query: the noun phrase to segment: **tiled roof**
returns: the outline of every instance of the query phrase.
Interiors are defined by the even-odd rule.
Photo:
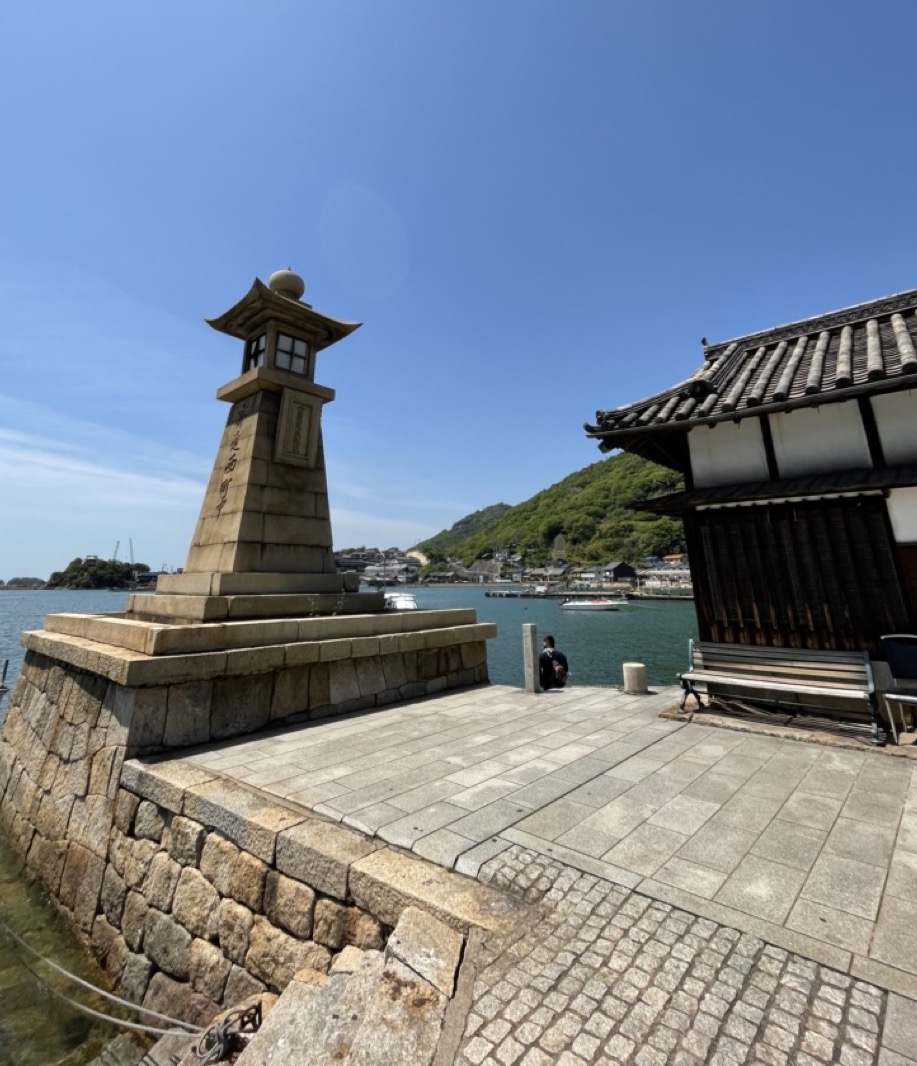
[[[917,317],[917,290],[912,290],[705,347],[705,364],[690,378],[646,399],[612,410],[596,412],[596,424],[584,426],[588,435],[611,441],[655,428],[669,428],[759,413],[764,408],[803,406],[852,390],[859,392],[887,387],[907,375],[917,375]]]

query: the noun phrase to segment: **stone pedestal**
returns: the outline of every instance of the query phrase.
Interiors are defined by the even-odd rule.
[[[125,711],[126,743],[129,756],[218,740],[270,726],[362,710],[487,681],[486,640],[497,633],[493,623],[477,623],[473,609],[456,609],[251,619],[230,614],[218,623],[176,624],[146,621],[127,615],[53,614],[45,618],[45,630],[23,633],[27,664],[41,660],[66,672],[90,676],[106,690],[106,698]],[[26,694],[14,691],[7,716],[13,719]],[[228,611],[244,597],[226,597]]]

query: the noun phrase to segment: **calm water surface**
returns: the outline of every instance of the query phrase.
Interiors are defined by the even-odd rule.
[[[420,607],[475,607],[478,620],[497,623],[498,637],[487,642],[491,683],[523,687],[522,624],[535,624],[539,638],[551,634],[570,661],[570,684],[599,685],[621,685],[623,662],[644,662],[651,686],[674,685],[676,674],[686,668],[688,639],[696,632],[693,601],[631,601],[627,607],[616,611],[564,611],[558,599],[486,597],[484,589],[465,586],[434,586],[412,590]]]
[[[0,1066],[84,1066],[93,1061],[120,1032],[112,1025],[101,1023],[74,1008],[49,991],[49,986],[96,1011],[111,1014],[113,1005],[61,978],[13,942],[0,926]],[[0,919],[39,954],[94,985],[101,985],[104,979],[34,884],[20,874],[21,865],[0,833]]]
[[[499,636],[487,643],[491,682],[518,687],[523,686],[522,625],[529,622],[536,625],[539,638],[551,633],[570,660],[572,685],[621,685],[623,662],[644,662],[651,687],[674,684],[675,674],[686,666],[687,640],[695,633],[694,603],[683,601],[644,601],[613,612],[564,612],[558,600],[486,597],[484,588],[464,586],[436,586],[412,589],[421,608],[474,607],[479,621],[495,622]],[[43,995],[40,985],[0,934],[0,1066],[85,1066],[98,1055],[100,1047],[118,1031],[94,1022]],[[0,835],[0,918],[41,951],[69,969],[91,974],[91,966],[38,891],[19,875],[19,864]],[[9,659],[7,683],[11,690],[25,654],[18,641],[23,630],[40,629],[46,613],[105,613],[125,610],[127,593],[110,591],[0,591],[0,663]],[[0,705],[0,719],[4,712],[8,695]]]

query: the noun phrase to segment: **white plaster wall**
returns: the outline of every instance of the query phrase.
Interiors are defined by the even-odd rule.
[[[767,462],[758,418],[746,418],[738,422],[722,422],[709,426],[699,426],[692,429],[688,436],[691,464],[695,488],[768,479]]]
[[[822,404],[818,407],[778,413],[769,416],[779,476],[786,477],[845,469],[868,469],[872,466],[866,436],[856,402]]]
[[[890,490],[887,505],[896,544],[912,544],[917,543],[917,486]]]
[[[875,415],[883,451],[886,462],[893,464],[917,461],[917,395],[911,390],[901,392],[887,393],[872,397],[870,401]]]

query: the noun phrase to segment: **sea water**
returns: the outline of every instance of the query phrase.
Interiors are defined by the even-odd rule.
[[[21,862],[0,833],[0,1017],[0,1066],[85,1066],[102,1054],[109,1043],[119,1036],[120,1029],[75,1007],[73,1001],[96,1013],[128,1015],[118,1006],[102,999],[85,986],[103,987],[103,976],[33,881],[21,875]],[[79,985],[48,965],[49,961],[87,984]],[[28,945],[28,950],[10,936],[8,929]]]
[[[497,637],[487,642],[490,679],[494,684],[522,687],[524,678],[522,634],[524,624],[534,624],[539,639],[550,634],[571,662],[570,684],[621,686],[623,662],[645,663],[651,688],[674,684],[676,673],[686,667],[688,639],[696,632],[692,601],[635,601],[616,611],[566,611],[558,599],[487,596],[483,587],[460,585],[410,587],[421,608],[474,608],[479,621],[496,623]],[[98,1055],[100,1046],[117,1035],[118,1029],[89,1019],[48,996],[40,980],[22,963],[21,952],[0,936],[0,1066],[48,1066],[52,1063],[85,1066]],[[69,969],[91,975],[92,967],[42,894],[20,873],[20,866],[6,842],[0,837],[0,918],[43,953]],[[126,609],[127,592],[41,590],[37,591],[0,591],[0,664],[9,660],[7,683],[11,692],[25,655],[18,640],[22,631],[42,628],[42,619],[49,613],[113,613]],[[4,712],[9,695],[0,704],[0,719]]]
[[[630,600],[627,606],[613,611],[565,610],[557,597],[488,596],[485,588],[463,585],[409,586],[420,608],[474,607],[478,620],[496,623],[498,636],[487,642],[490,680],[495,684],[523,687],[523,624],[535,625],[540,649],[543,636],[553,635],[557,648],[565,653],[571,666],[569,684],[619,686],[623,683],[622,664],[631,661],[645,664],[650,686],[660,687],[676,684],[676,675],[687,667],[688,642],[696,630],[693,600]]]

